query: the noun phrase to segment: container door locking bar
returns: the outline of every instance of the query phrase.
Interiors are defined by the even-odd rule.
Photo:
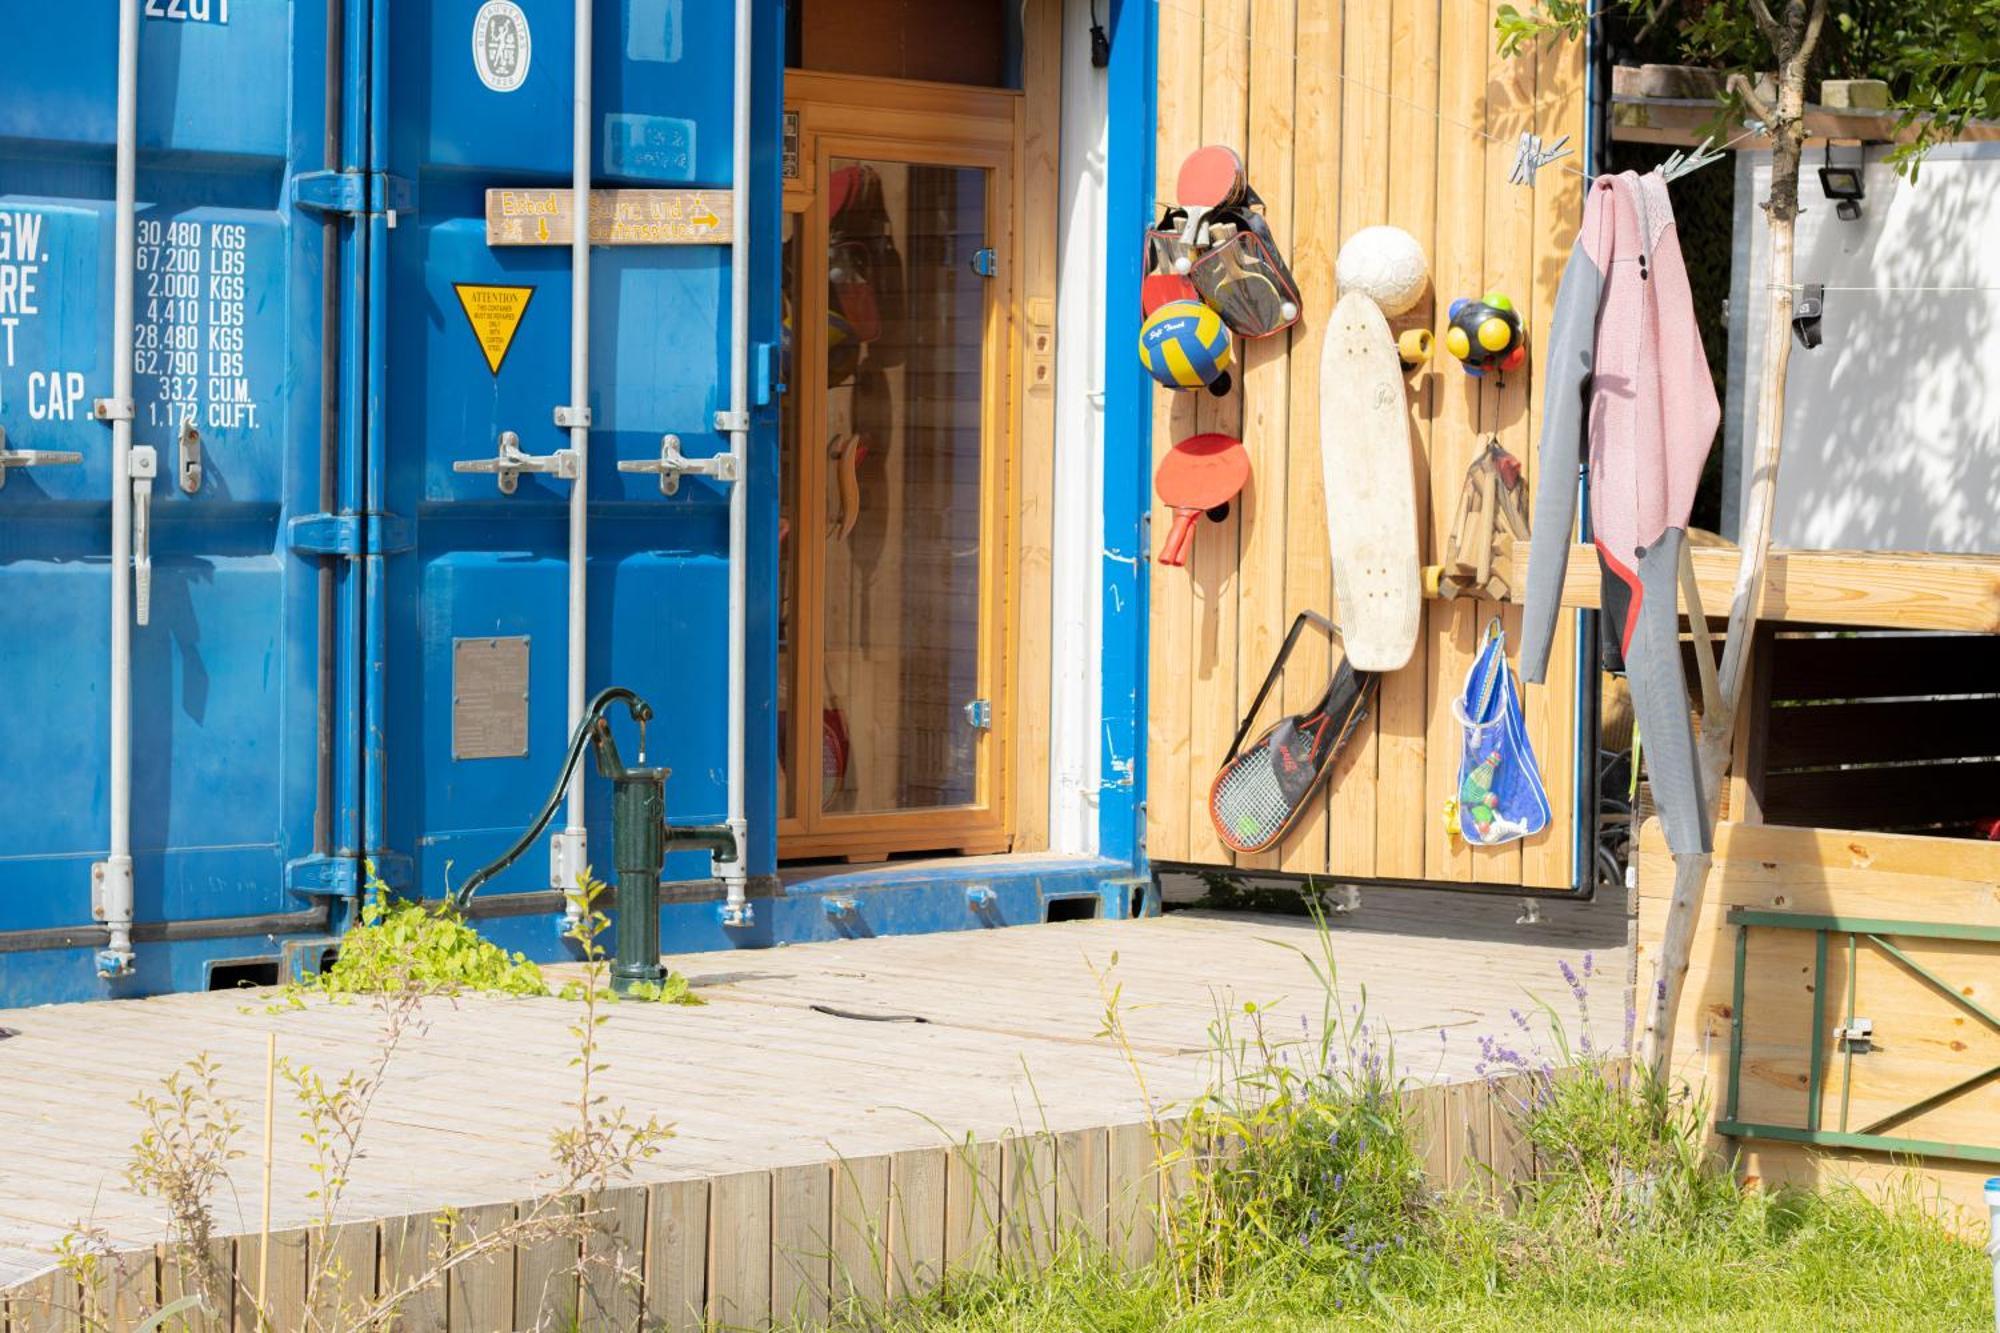
[[[157,473],[157,457],[153,446],[132,445],[129,452],[129,472],[133,505],[133,571],[135,583],[134,617],[136,625],[147,626],[150,620],[150,597],[152,578],[152,562],[150,552],[150,515],[153,483]]]
[[[549,455],[528,455],[521,449],[518,434],[512,431],[505,431],[499,436],[496,456],[491,459],[454,460],[453,469],[458,473],[495,475],[499,491],[510,495],[516,492],[519,475],[523,473],[548,474],[574,480],[578,474],[576,453],[569,449],[561,449]]]
[[[663,436],[660,456],[657,461],[641,460],[620,460],[617,465],[619,472],[658,474],[661,494],[669,496],[677,494],[682,476],[703,476],[726,484],[737,481],[736,461],[732,453],[725,452],[698,459],[688,457],[682,452],[680,438],[672,433]]]
[[[5,428],[0,426],[0,489],[5,487],[9,469],[40,466],[81,464],[82,454],[76,451],[14,450],[8,448]]]

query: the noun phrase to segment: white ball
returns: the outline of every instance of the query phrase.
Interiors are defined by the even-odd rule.
[[[1336,259],[1336,277],[1342,292],[1355,291],[1370,296],[1388,317],[1397,317],[1412,308],[1422,296],[1427,280],[1427,263],[1419,242],[1405,230],[1392,226],[1370,226],[1352,235],[1342,247]]]

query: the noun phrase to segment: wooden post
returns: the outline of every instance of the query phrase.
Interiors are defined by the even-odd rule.
[[[1704,799],[1703,819],[1712,837],[1735,726],[1749,675],[1748,662],[1765,579],[1784,427],[1785,385],[1792,340],[1795,220],[1798,210],[1798,181],[1805,136],[1804,112],[1806,71],[1823,26],[1827,0],[1786,0],[1780,22],[1762,0],[1751,0],[1756,21],[1780,61],[1776,111],[1762,103],[1745,79],[1732,78],[1732,86],[1772,132],[1773,158],[1770,198],[1765,206],[1770,227],[1769,286],[1770,315],[1765,334],[1757,428],[1750,483],[1738,538],[1740,554],[1724,651],[1718,674],[1719,704],[1704,719],[1697,755]],[[1669,1072],[1677,1006],[1691,955],[1694,929],[1712,862],[1707,853],[1676,857],[1675,883],[1658,959],[1648,1036],[1648,1061],[1656,1077]]]

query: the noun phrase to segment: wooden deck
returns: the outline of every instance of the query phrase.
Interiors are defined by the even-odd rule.
[[[1140,1121],[1146,1109],[1126,1059],[1103,1037],[1099,975],[1123,987],[1122,1012],[1156,1107],[1185,1103],[1215,1076],[1208,1032],[1218,1010],[1268,1003],[1272,1030],[1291,1040],[1321,1016],[1322,995],[1304,958],[1319,947],[1309,921],[1183,913],[1156,920],[1018,927],[987,932],[873,939],[671,959],[709,1002],[705,1007],[615,1005],[603,1033],[601,1089],[636,1116],[672,1121],[677,1133],[642,1178],[671,1181],[924,1148],[1027,1129],[1060,1131]],[[151,1245],[162,1233],[158,1206],[128,1190],[122,1172],[143,1121],[131,1100],[199,1051],[212,1053],[246,1126],[219,1221],[226,1232],[256,1231],[265,1034],[276,1032],[280,1054],[332,1076],[373,1058],[377,1020],[365,1003],[269,1012],[267,992],[240,992],[0,1011],[0,1077],[0,1287],[48,1268],[56,1239],[86,1221],[120,1247]],[[529,1198],[549,1166],[549,1136],[573,1111],[573,1002],[479,997],[427,1005],[426,1027],[394,1055],[341,1216],[352,1219]],[[1574,1011],[1557,964],[1594,950],[1602,1004],[1591,1025],[1598,1042],[1616,1041],[1623,1023],[1626,924],[1621,904],[1549,905],[1543,925],[1516,927],[1514,900],[1381,890],[1333,928],[1343,998],[1366,1005],[1373,1032],[1393,1034],[1402,1072],[1420,1083],[1474,1078],[1479,1035],[1512,1030],[1508,1010],[1543,995],[1567,1018]],[[281,1084],[275,1168],[275,1229],[313,1221],[310,1177]],[[856,1014],[921,1016],[923,1022],[866,1021],[815,1011],[816,1005]]]

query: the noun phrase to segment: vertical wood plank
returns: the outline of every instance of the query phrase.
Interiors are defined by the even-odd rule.
[[[1441,1192],[1449,1190],[1452,1180],[1452,1137],[1450,1129],[1451,1098],[1447,1088],[1440,1084],[1429,1084],[1405,1093],[1406,1113],[1425,1178],[1432,1188]]]
[[[692,1333],[705,1327],[709,1181],[703,1178],[665,1182],[649,1186],[645,1316],[647,1327]]]
[[[1343,36],[1343,7],[1339,0],[1296,0],[1292,233],[1290,254],[1304,313],[1290,334],[1292,371],[1289,378],[1285,602],[1290,615],[1309,608],[1339,619],[1332,586],[1327,504],[1322,479],[1319,406],[1319,364],[1327,320],[1334,302],[1333,264],[1341,235],[1340,194],[1343,106],[1339,73]],[[1332,791],[1343,783],[1356,758],[1352,745],[1279,848],[1281,868],[1290,873],[1323,874],[1329,869]],[[1304,632],[1285,673],[1281,693],[1286,714],[1305,712],[1324,691],[1332,649],[1317,632]]]
[[[777,1322],[793,1321],[813,1328],[823,1324],[828,1318],[831,1246],[832,1168],[824,1162],[774,1169],[772,1199],[772,1317]]]
[[[931,1288],[942,1275],[945,1257],[946,1189],[949,1149],[940,1147],[897,1152],[891,1159],[888,1248],[891,1262],[890,1298],[894,1301]]]
[[[1151,551],[1147,552],[1149,584],[1147,851],[1154,860],[1185,861],[1190,857],[1190,834],[1192,694],[1191,672],[1195,617],[1188,569],[1163,567]],[[1161,5],[1159,11],[1159,81],[1156,146],[1156,199],[1172,201],[1179,163],[1202,142],[1202,23],[1197,0]],[[1196,395],[1155,389],[1153,403],[1153,466],[1177,439],[1196,432]],[[1166,534],[1172,513],[1153,501],[1150,541],[1155,551]]]
[[[521,1327],[566,1328],[577,1322],[578,1310],[580,1247],[573,1229],[578,1200],[572,1197],[519,1205],[522,1218],[539,1206],[542,1216],[561,1216],[566,1229],[558,1234],[516,1246],[514,1316]]]
[[[1484,288],[1507,295],[1525,319],[1532,308],[1534,241],[1534,190],[1507,182],[1521,133],[1535,128],[1536,63],[1532,56],[1503,58],[1492,48],[1492,21],[1502,0],[1489,0],[1487,32],[1487,140],[1482,171],[1485,178]],[[1533,363],[1515,372],[1488,376],[1484,392],[1482,434],[1498,436],[1502,446],[1521,461],[1531,489],[1535,486],[1533,448],[1529,433],[1529,406]],[[1474,880],[1492,884],[1520,884],[1522,875],[1522,847],[1518,841],[1471,852]],[[1510,653],[1519,650],[1520,606],[1480,604],[1475,634],[1483,635],[1489,621],[1498,616],[1507,635]],[[1531,326],[1528,333],[1532,345],[1539,332]]]
[[[1151,1127],[1143,1123],[1111,1126],[1107,1146],[1108,1248],[1119,1264],[1130,1272],[1151,1264],[1157,1254],[1160,1199],[1159,1161]]]
[[[715,1177],[711,1180],[708,1291],[710,1321],[721,1325],[761,1327],[770,1319],[772,1234],[771,1221],[771,1174],[766,1171],[750,1171]]]
[[[1057,1193],[1053,1139],[1044,1132],[1012,1135],[1003,1140],[1003,1222],[1004,1246],[1010,1271],[1021,1273],[1039,1271],[1047,1266],[1054,1253]]]
[[[372,1304],[377,1288],[378,1268],[378,1228],[375,1223],[358,1221],[323,1230],[314,1229],[308,1235],[308,1306],[313,1326],[323,1329],[345,1327],[351,1314]],[[166,1290],[164,1268],[162,1274],[162,1294]]]
[[[1441,6],[1465,0],[1392,0],[1389,60],[1389,122],[1386,193],[1386,221],[1405,229],[1429,250],[1435,230],[1439,123],[1429,109],[1438,106],[1438,43]],[[1376,725],[1378,789],[1375,872],[1384,878],[1423,878],[1425,825],[1435,817],[1422,799],[1428,750],[1428,703],[1432,666],[1429,657],[1430,635],[1420,632],[1410,663],[1381,682]],[[1434,363],[1420,367],[1407,377],[1420,561],[1433,561],[1430,507],[1453,502],[1454,495],[1432,492],[1431,460],[1439,369]],[[1428,288],[1414,309],[1391,321],[1392,332],[1430,327],[1435,320],[1436,290]]]
[[[1510,1213],[1517,1199],[1518,1187],[1531,1180],[1535,1173],[1534,1153],[1524,1128],[1523,1115],[1535,1092],[1533,1076],[1526,1074],[1516,1074],[1489,1084],[1488,1114],[1493,1182],[1502,1203]]]
[[[447,1279],[449,1326],[453,1333],[484,1333],[488,1330],[514,1327],[514,1243],[505,1236],[516,1215],[511,1202],[476,1206],[460,1210],[453,1229],[452,1244],[458,1255],[477,1249],[478,1253],[455,1264]]]
[[[446,1288],[442,1277],[425,1278],[444,1258],[444,1237],[439,1213],[424,1212],[381,1220],[381,1289],[384,1300],[401,1294],[395,1325],[406,1333],[447,1333]]]
[[[1479,439],[1482,381],[1468,375],[1443,347],[1449,309],[1454,299],[1479,297],[1484,289],[1486,191],[1510,188],[1489,173],[1482,131],[1486,124],[1486,55],[1493,38],[1483,5],[1469,0],[1450,0],[1440,11],[1438,178],[1441,183],[1431,260],[1436,296],[1437,410],[1431,445],[1432,484],[1431,549],[1443,550],[1449,535],[1451,512]],[[1468,883],[1474,873],[1471,857],[1460,840],[1448,837],[1442,811],[1456,793],[1460,733],[1449,708],[1473,657],[1476,609],[1463,600],[1430,603],[1427,615],[1430,667],[1425,797],[1425,869],[1428,880]]]
[[[18,1285],[9,1292],[5,1300],[7,1326],[11,1333],[72,1333],[84,1327],[81,1317],[81,1293],[75,1281],[63,1273],[51,1272]]]
[[[836,1306],[859,1304],[865,1310],[877,1308],[887,1300],[887,1272],[884,1227],[888,1210],[890,1163],[886,1155],[837,1160],[833,1167],[833,1241],[831,1259],[832,1294]]]
[[[624,1186],[600,1192],[584,1200],[583,1266],[580,1317],[587,1328],[631,1330],[638,1326],[642,1307],[647,1193],[644,1186]]]
[[[204,1304],[189,1311],[185,1318],[186,1333],[229,1333],[232,1326],[234,1258],[232,1242],[226,1238],[212,1241],[203,1254],[180,1254],[170,1247],[162,1246],[160,1252],[162,1305],[170,1304],[188,1295],[204,1294]],[[206,1267],[211,1277],[207,1293],[197,1267]],[[220,1308],[209,1303],[210,1294]]]
[[[304,1327],[307,1272],[307,1232],[301,1229],[271,1233],[267,1285],[260,1304],[257,1283],[261,1237],[247,1234],[237,1242],[238,1270],[235,1293],[235,1328],[238,1333],[256,1333],[259,1329],[279,1333]]]
[[[1388,221],[1390,101],[1391,5],[1383,2],[1348,6],[1340,58],[1345,79],[1339,93],[1343,105],[1340,157],[1340,225],[1335,248],[1362,228]],[[1357,730],[1331,793],[1330,871],[1338,877],[1367,878],[1377,874],[1378,787],[1381,734],[1378,698],[1376,721]],[[1328,498],[1332,522],[1338,523],[1360,497],[1337,493]]]
[[[950,1270],[989,1273],[996,1269],[1000,1257],[1001,1151],[997,1142],[967,1141],[951,1149],[946,1176],[945,1263]]]
[[[1560,616],[1545,683],[1524,686],[1523,705],[1528,734],[1543,773],[1552,811],[1550,828],[1526,842],[1523,852],[1523,882],[1535,887],[1566,887],[1573,877],[1574,806],[1579,782],[1589,780],[1575,771],[1576,683],[1574,615]],[[1547,333],[1560,281],[1581,218],[1584,183],[1579,170],[1542,170],[1534,186],[1533,261],[1530,302],[1530,363],[1534,372],[1529,391],[1529,453],[1539,455],[1544,397]],[[1536,128],[1549,144],[1568,134],[1572,145],[1583,143],[1585,128],[1584,67],[1568,42],[1547,41],[1536,48]],[[1543,477],[1530,472],[1530,486],[1575,484],[1570,477]],[[1536,468],[1540,459],[1524,457],[1523,461]],[[1567,533],[1545,540],[1568,540]]]
[[[1103,1252],[1109,1240],[1109,1132],[1102,1126],[1065,1132],[1057,1137],[1058,1201],[1064,1237],[1078,1240],[1088,1253]]]
[[[1208,815],[1208,791],[1229,745],[1235,722],[1241,505],[1232,505],[1223,521],[1199,520],[1187,566],[1172,573],[1186,576],[1183,586],[1169,593],[1193,599],[1188,793],[1181,817],[1187,822],[1190,858],[1206,864],[1226,864],[1231,860]],[[1250,0],[1203,0],[1201,132],[1203,144],[1226,144],[1240,151],[1245,142],[1248,114]],[[1243,339],[1234,341],[1238,364],[1230,393],[1223,398],[1196,391],[1197,429],[1241,438],[1243,431]]]
[[[1289,422],[1292,335],[1289,331],[1270,337],[1238,340],[1243,367],[1243,440],[1252,460],[1251,476],[1235,505],[1240,517],[1240,593],[1236,703],[1230,724],[1248,710],[1289,625],[1285,583],[1290,451]],[[1266,219],[1281,247],[1289,246],[1292,232],[1293,114],[1295,0],[1251,0],[1250,98],[1246,169],[1265,201]],[[1282,853],[1277,848],[1235,858],[1239,866],[1277,869]],[[1268,702],[1259,727],[1278,717],[1281,698]]]
[[[134,1327],[158,1307],[158,1255],[152,1248],[116,1252],[101,1260],[89,1299],[88,1315],[113,1329]],[[277,1255],[274,1249],[273,1268],[277,1267]]]
[[[1018,608],[1008,655],[1014,677],[1008,695],[1014,726],[1012,826],[1014,851],[1046,849],[1048,843],[1052,621],[1052,566],[1055,416],[1054,383],[1036,383],[1034,365],[1053,366],[1053,346],[1037,347],[1037,338],[1053,340],[1059,226],[1059,158],[1063,16],[1061,0],[1026,0],[1022,65],[1023,166],[1016,233],[1021,255],[1019,345],[1014,401],[1020,404],[1017,480],[1012,507],[1018,528],[1018,556],[1014,563]],[[1029,317],[1041,308],[1046,303],[1049,321],[1038,327]]]

